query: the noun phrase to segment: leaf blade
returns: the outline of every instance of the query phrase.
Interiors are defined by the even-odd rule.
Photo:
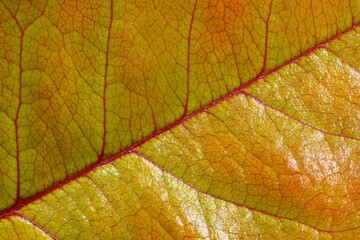
[[[120,105],[116,101],[110,102],[105,96],[108,90],[107,83],[102,84],[96,83],[95,86],[88,86],[88,92],[94,95],[96,99],[93,102],[88,102],[83,94],[79,99],[84,104],[85,108],[76,105],[76,108],[61,109],[59,112],[52,111],[59,110],[59,103],[66,105],[69,100],[71,104],[68,104],[67,107],[74,103],[74,99],[67,99],[67,95],[60,91],[55,100],[52,102],[46,99],[54,97],[50,96],[56,92],[54,89],[60,86],[61,90],[64,86],[60,85],[55,80],[52,85],[46,86],[51,80],[41,73],[42,71],[47,74],[52,71],[50,65],[47,65],[39,71],[32,69],[31,64],[42,59],[41,57],[46,58],[47,53],[43,54],[41,50],[37,60],[32,53],[33,50],[30,48],[32,41],[35,45],[39,45],[39,49],[44,49],[44,52],[54,50],[59,53],[59,49],[54,42],[55,40],[62,38],[60,36],[68,31],[69,36],[78,36],[89,42],[86,43],[91,45],[92,43],[89,36],[86,33],[85,36],[76,35],[78,29],[84,29],[87,27],[76,21],[89,14],[86,7],[80,8],[78,12],[72,12],[65,21],[74,21],[72,26],[63,23],[58,26],[59,29],[54,29],[54,17],[50,16],[50,9],[56,9],[59,5],[50,1],[49,6],[45,6],[43,11],[40,11],[33,15],[39,14],[35,17],[23,18],[24,5],[20,6],[20,10],[14,14],[13,7],[8,7],[2,2],[3,5],[12,16],[10,20],[14,19],[16,24],[24,34],[24,48],[20,49],[20,62],[19,65],[20,75],[25,76],[19,80],[25,80],[24,100],[20,95],[20,102],[17,107],[21,106],[20,117],[20,128],[14,130],[19,131],[21,140],[20,142],[16,142],[20,146],[21,153],[20,158],[21,197],[35,196],[24,201],[16,201],[13,193],[4,198],[8,201],[4,203],[4,208],[11,205],[15,201],[17,203],[13,207],[6,210],[2,214],[3,222],[6,218],[23,207],[25,208],[34,206],[32,202],[37,199],[41,201],[46,193],[57,192],[65,187],[64,184],[69,183],[70,186],[80,179],[92,173],[98,167],[113,162],[117,156],[123,156],[138,148],[142,151],[145,149],[145,155],[150,155],[155,153],[148,150],[149,145],[156,145],[153,142],[157,140],[155,138],[163,138],[185,126],[193,127],[192,125],[198,124],[205,120],[202,120],[205,114],[211,121],[218,123],[213,126],[205,123],[204,126],[199,126],[198,129],[205,128],[219,127],[220,129],[227,129],[228,132],[234,129],[219,122],[225,122],[230,119],[225,119],[217,121],[227,115],[219,115],[217,111],[227,104],[227,110],[222,111],[239,111],[240,113],[252,110],[258,114],[262,111],[262,116],[266,119],[268,126],[271,126],[273,130],[270,132],[264,129],[260,131],[259,138],[262,134],[268,134],[269,139],[272,137],[278,138],[281,143],[282,132],[276,130],[276,126],[272,124],[273,118],[280,118],[286,116],[291,118],[295,108],[289,110],[291,112],[281,115],[280,112],[273,111],[271,108],[274,101],[271,98],[273,95],[262,95],[261,91],[257,92],[256,87],[261,90],[262,88],[271,88],[271,84],[274,84],[275,80],[271,80],[269,86],[261,85],[264,81],[258,81],[272,77],[270,76],[281,71],[282,69],[299,62],[307,57],[303,57],[310,54],[313,57],[313,50],[322,45],[315,45],[328,38],[335,41],[326,41],[326,50],[316,51],[322,56],[319,59],[324,60],[325,53],[329,55],[329,51],[336,55],[329,57],[334,66],[339,65],[338,69],[345,69],[348,79],[351,79],[348,85],[352,86],[352,91],[348,98],[344,97],[349,89],[345,89],[340,96],[340,100],[335,100],[334,103],[338,104],[335,113],[332,116],[337,116],[337,112],[340,112],[338,115],[346,117],[338,122],[334,122],[331,119],[322,119],[320,114],[309,119],[309,116],[305,116],[305,113],[309,113],[309,107],[303,110],[303,114],[295,116],[295,120],[298,120],[296,124],[292,122],[288,124],[298,130],[298,133],[302,133],[299,127],[299,122],[305,130],[304,136],[310,136],[309,133],[314,130],[318,133],[312,135],[316,135],[315,140],[320,140],[321,144],[329,141],[327,148],[332,150],[329,151],[321,149],[312,149],[312,156],[316,156],[316,150],[325,152],[329,157],[331,154],[337,155],[340,159],[346,159],[346,162],[355,166],[358,154],[358,145],[350,140],[341,140],[343,145],[336,143],[332,139],[335,136],[344,136],[350,139],[357,140],[356,115],[358,109],[356,102],[358,98],[356,80],[358,79],[358,72],[351,72],[351,69],[357,68],[356,56],[359,55],[356,41],[356,26],[359,16],[354,14],[357,13],[357,4],[349,8],[347,6],[349,3],[340,2],[339,4],[335,2],[322,7],[326,7],[320,11],[321,7],[310,7],[313,15],[306,19],[305,29],[309,30],[309,33],[302,34],[299,42],[293,46],[293,49],[289,48],[280,49],[278,47],[288,43],[294,43],[294,35],[290,32],[287,36],[291,39],[288,41],[275,41],[284,37],[283,34],[277,34],[281,32],[280,29],[291,29],[292,26],[297,26],[297,23],[284,24],[278,27],[279,22],[275,21],[274,26],[271,23],[278,15],[280,19],[287,19],[289,12],[295,12],[296,15],[301,17],[290,18],[290,21],[301,20],[306,14],[302,15],[308,11],[296,11],[302,7],[300,3],[298,7],[297,4],[289,6],[289,9],[283,9],[281,2],[266,2],[264,5],[256,5],[256,3],[239,7],[243,10],[243,13],[249,11],[256,14],[257,7],[261,6],[263,9],[259,12],[259,19],[253,20],[246,19],[247,15],[234,16],[243,21],[240,31],[247,29],[247,25],[244,22],[255,23],[260,22],[264,28],[259,28],[259,35],[254,38],[263,44],[255,44],[255,48],[259,48],[259,53],[248,58],[240,58],[242,60],[252,62],[248,64],[239,64],[239,59],[236,56],[242,56],[236,47],[230,50],[222,47],[233,46],[237,44],[232,44],[238,40],[230,37],[225,41],[225,44],[220,44],[225,36],[216,31],[209,31],[214,29],[227,29],[227,32],[232,23],[236,23],[236,20],[233,22],[226,22],[223,24],[221,22],[222,17],[229,16],[234,17],[233,15],[224,15],[224,9],[239,9],[236,5],[226,6],[227,3],[219,2],[213,6],[211,2],[208,6],[205,3],[200,3],[199,8],[201,13],[198,18],[195,11],[193,14],[195,21],[193,27],[190,27],[191,34],[197,40],[203,39],[203,29],[209,30],[208,35],[210,39],[214,39],[212,48],[207,49],[204,52],[208,52],[210,55],[202,59],[207,61],[206,63],[199,64],[197,57],[201,57],[203,52],[196,48],[200,46],[195,44],[194,47],[187,41],[187,49],[184,50],[189,54],[195,49],[196,54],[191,57],[183,58],[181,61],[188,59],[188,74],[191,71],[193,81],[186,80],[181,82],[182,87],[176,89],[179,93],[187,87],[190,89],[188,92],[194,95],[188,95],[184,98],[184,95],[174,97],[176,94],[174,94],[174,89],[171,90],[174,95],[171,96],[167,106],[160,106],[159,103],[165,101],[163,100],[153,105],[160,97],[159,92],[169,89],[166,80],[157,78],[156,75],[151,75],[151,79],[154,80],[149,86],[146,81],[143,80],[148,78],[137,78],[137,83],[143,88],[141,93],[135,93],[135,98],[139,100],[137,105],[142,107],[130,107],[129,113],[131,116],[120,119],[123,113],[123,110],[118,111]],[[308,225],[321,231],[346,232],[352,234],[356,231],[358,223],[355,221],[348,226],[340,221],[347,218],[344,217],[345,212],[351,216],[351,219],[356,218],[356,214],[352,214],[351,210],[357,207],[356,192],[350,194],[352,196],[350,201],[355,204],[354,208],[347,209],[343,212],[339,212],[344,207],[340,202],[344,200],[338,200],[338,203],[334,209],[330,207],[325,214],[320,216],[328,220],[323,223],[317,224],[317,218],[314,216],[318,208],[316,206],[313,213],[311,208],[304,207],[304,212],[310,213],[311,217],[308,219],[305,216],[299,216],[300,221],[307,222]],[[109,79],[114,82],[112,84],[123,84],[124,79],[116,79],[119,74],[111,72],[116,70],[117,63],[121,63],[124,60],[120,58],[114,60],[113,56],[118,57],[117,53],[111,52],[111,49],[117,50],[115,45],[104,44],[106,38],[98,39],[102,44],[99,45],[103,51],[107,45],[105,53],[94,58],[99,60],[92,59],[93,63],[97,61],[100,63],[103,62],[106,67],[99,67],[101,73],[97,73],[96,76],[91,76],[91,68],[79,71],[79,76],[82,76],[84,80],[95,79],[97,77],[106,79],[107,70],[105,69],[108,65],[109,58]],[[80,54],[79,59],[86,65],[86,58],[97,54],[98,52],[93,52],[77,48],[71,42],[66,49],[66,42],[59,42],[64,45],[67,52],[70,49],[76,54]],[[130,22],[126,22],[126,16],[122,19],[121,10],[119,14],[118,9],[123,9],[117,5],[115,6],[115,19],[110,19],[110,23],[114,20],[114,28],[121,32],[125,29],[121,29],[120,25],[128,26]],[[237,188],[226,187],[222,191],[221,184],[217,184],[216,187],[211,190],[214,197],[218,195],[221,199],[226,200],[229,198],[228,193]],[[161,22],[159,21],[163,16],[155,15],[162,11],[168,14],[166,8],[163,6],[155,6],[150,8],[147,1],[142,8],[152,9],[154,14],[154,23]],[[101,163],[99,161],[86,169],[85,167],[97,160],[102,160],[103,152],[108,155],[132,144],[134,145]],[[137,32],[148,28],[155,31],[159,30],[155,28],[158,26],[152,24],[152,22],[147,23],[148,27],[144,27],[144,18],[141,18],[136,24]],[[195,191],[205,191],[204,186],[209,185],[208,180],[202,179],[199,186],[192,182],[195,180],[185,176],[185,180],[196,187]],[[47,123],[45,125],[39,125],[36,119],[26,119],[26,116],[33,112],[44,113],[45,116],[39,117]],[[83,115],[70,116],[70,111],[79,111],[80,108],[90,116],[98,115],[91,120],[90,124],[85,121]],[[350,35],[355,35],[355,42],[342,34],[336,34],[335,36],[329,37],[340,30],[352,25],[354,26],[346,31],[351,31]],[[254,71],[247,75],[247,70],[242,71],[245,77],[239,78],[239,70],[236,67],[248,67],[251,71],[251,65],[255,63],[259,64],[253,69]],[[44,105],[40,104],[35,107],[28,107],[33,104],[31,97],[39,95],[46,103]],[[61,59],[61,67],[67,67],[68,53],[65,52],[59,54],[59,59]],[[183,103],[189,101],[189,116],[181,119],[181,110],[186,104]],[[31,89],[31,82],[34,76],[42,90],[38,92]],[[96,5],[103,10],[104,18],[102,20],[106,23],[108,10],[114,7]],[[73,84],[63,89],[71,91],[75,89],[75,95],[80,93],[84,89],[79,88]],[[66,155],[60,157],[48,151],[54,147],[61,152],[61,149],[65,151]],[[356,189],[357,182],[352,180],[351,174],[345,176],[351,183],[346,186],[351,189]],[[156,159],[154,161],[161,165],[163,161],[161,158],[167,157],[164,152],[158,153],[158,156],[151,157]],[[209,159],[205,158],[205,161],[226,158],[226,152],[223,155],[214,155],[215,157],[209,155]],[[215,174],[220,175],[222,173],[229,174],[228,172],[223,172],[222,168],[226,168],[227,164],[217,166]],[[117,95],[115,87],[110,92],[110,99],[121,99],[120,95]],[[163,233],[164,227],[156,224],[152,227],[150,223],[149,228],[157,227],[160,234],[170,234],[166,231]],[[332,197],[320,199],[320,206],[327,206]],[[260,207],[260,211],[268,211],[267,214],[270,214],[277,210],[270,206],[265,207],[265,210]],[[119,49],[126,49],[130,46],[134,47],[135,51],[145,49],[134,45],[122,45]],[[193,85],[189,87],[189,84],[199,85],[196,81],[202,81],[208,77],[210,79],[207,83],[207,80],[200,84],[203,86],[192,89]],[[250,52],[251,39],[238,49],[245,49]],[[174,175],[180,174],[183,169],[165,169]],[[238,197],[234,202],[246,201],[243,198],[245,197],[238,193],[232,194]],[[331,15],[321,15],[323,13],[329,12],[333,14],[339,14],[336,23],[332,22],[335,19]],[[11,184],[2,185],[9,192],[14,190],[14,185]],[[41,164],[44,164],[45,157],[48,154],[49,160],[46,167],[41,170]],[[244,109],[243,106],[237,106],[234,99],[237,99],[250,109]],[[264,184],[264,187],[259,184],[260,189],[266,189],[268,186],[271,188],[276,181],[268,183],[271,185]],[[347,119],[346,112],[341,109],[346,106],[346,109],[354,114],[349,114],[351,120]],[[349,153],[343,149],[346,148],[354,153],[354,158],[347,158]],[[234,54],[231,60],[225,58],[227,50],[230,54],[232,51]],[[1,108],[1,112],[6,117],[9,116],[9,110]],[[249,201],[249,205],[259,202],[258,196]],[[125,106],[131,106],[132,97],[125,100]],[[117,126],[127,126],[125,122],[130,121],[131,128],[126,127],[121,130]],[[143,59],[145,61],[138,66],[150,66],[146,57]],[[210,130],[204,139],[196,139],[201,142],[212,136]],[[350,52],[354,57],[342,53],[337,49],[345,49],[344,52]],[[271,166],[265,172],[268,171],[265,175],[271,179]],[[32,173],[28,174],[27,167],[31,168],[33,164],[35,167]],[[127,140],[120,140],[120,138],[115,138],[125,132],[124,135]],[[145,113],[148,120],[143,122],[140,116]],[[304,53],[304,49],[315,44],[314,48]],[[160,45],[150,45],[147,48],[153,50]],[[195,110],[211,101],[214,101],[200,110]],[[251,122],[251,114],[245,114],[245,118]],[[110,119],[110,124],[106,120],[106,116],[98,113],[107,114],[109,109],[108,119]],[[317,32],[316,30],[325,26],[326,31]],[[121,92],[126,94],[132,94],[136,88],[126,93],[127,90]],[[212,20],[208,22],[202,22],[201,19],[210,18]],[[182,152],[180,148],[175,148],[173,153]],[[194,172],[195,175],[201,173],[202,170],[200,165],[199,170]],[[14,177],[14,172],[19,171],[19,168],[11,168]],[[330,219],[331,213],[336,213],[336,218]],[[351,170],[353,175],[357,174],[357,168]],[[109,33],[110,29],[103,26],[102,29],[107,29],[104,33]],[[235,116],[232,112],[233,119],[240,119],[241,116]],[[149,41],[153,35],[150,34],[145,37]],[[173,73],[167,73],[165,77],[174,76]],[[71,66],[70,69],[79,69],[79,66]],[[2,144],[2,150],[7,151],[5,144]],[[283,123],[278,121],[277,125],[284,127]],[[38,29],[37,26],[40,25],[44,26],[44,29]],[[84,162],[78,164],[76,160],[81,159]],[[178,98],[177,103],[172,102],[172,99]],[[148,137],[154,129],[158,131]],[[72,9],[71,6],[66,6],[71,13]],[[125,72],[131,72],[131,68],[125,69]],[[170,112],[177,113],[170,118]],[[46,136],[39,141],[39,136],[44,135]],[[214,237],[221,233],[214,231]],[[248,192],[251,195],[251,191],[259,191],[255,188]],[[66,138],[66,134],[71,138],[62,142]],[[334,6],[339,8],[337,12],[334,11]],[[342,81],[346,79],[346,77],[341,78],[341,75],[338,75]],[[290,59],[290,62],[283,64],[281,63]],[[63,181],[58,184],[53,185],[56,181]],[[73,146],[73,139],[76,139],[76,144]],[[4,183],[11,182],[3,178]],[[308,26],[307,23],[312,23],[313,27]],[[331,91],[331,96],[334,96],[334,90]],[[304,39],[311,38],[311,41],[306,40],[302,42]],[[188,4],[187,7],[191,9],[192,5]],[[153,58],[156,59],[156,49]],[[275,150],[273,156],[279,153]],[[295,190],[292,196],[295,200]],[[35,212],[29,211],[29,216]],[[314,108],[317,113],[321,110]],[[79,172],[71,177],[68,177],[74,173]],[[135,32],[127,31],[131,35]],[[33,151],[36,150],[42,153],[40,154]],[[124,36],[118,33],[119,38]],[[345,105],[343,103],[350,102],[350,104]],[[349,42],[344,44],[344,39]],[[50,46],[48,49],[43,48],[46,46]],[[266,114],[266,111],[271,112],[271,114]],[[263,59],[257,57],[263,55]],[[251,60],[253,56],[257,60]],[[315,66],[314,71],[319,70]],[[164,118],[160,122],[158,118]],[[27,129],[29,122],[31,127]],[[70,128],[64,128],[66,124]],[[30,134],[36,130],[36,134]],[[220,131],[217,133],[226,135]],[[241,132],[235,135],[241,136]],[[206,150],[208,147],[200,147]],[[200,122],[194,123],[195,119]],[[136,11],[135,8],[129,12]],[[160,71],[164,68],[158,67]],[[262,98],[261,102],[256,100]],[[193,143],[199,145],[195,140]],[[11,156],[11,154],[6,153],[7,156]],[[165,61],[168,56],[162,59]],[[55,58],[52,59],[52,62],[55,62]],[[118,69],[124,70],[121,66]],[[320,119],[319,122],[313,119]],[[51,130],[44,130],[45,127]],[[197,158],[193,157],[192,162]],[[230,181],[229,184],[236,184]],[[27,52],[21,53],[25,49]],[[174,63],[169,63],[167,67]],[[240,86],[237,90],[232,90]],[[248,91],[246,94],[242,90]],[[307,129],[309,126],[313,130]],[[300,142],[304,143],[304,138]],[[40,159],[34,155],[42,157]],[[38,211],[34,207],[33,211]],[[98,94],[97,91],[104,93]],[[289,218],[294,217],[290,214]],[[190,33],[186,30],[188,36]],[[72,81],[66,81],[67,84]],[[220,97],[220,100],[214,100]],[[25,104],[22,106],[22,100]],[[259,115],[256,121],[259,121]],[[224,143],[227,137],[224,137]],[[263,33],[261,30],[266,29]],[[342,152],[345,157],[341,156]],[[69,77],[75,79],[74,76]],[[49,86],[53,88],[49,90]],[[221,97],[227,93],[225,97]],[[252,95],[256,95],[255,99]],[[284,98],[280,100],[284,102]],[[192,146],[188,146],[190,150]],[[253,26],[253,29],[258,30]],[[344,62],[350,63],[347,65]],[[236,63],[231,66],[231,63]],[[11,87],[16,90],[16,87]],[[13,120],[10,115],[10,120]],[[197,129],[193,130],[196,133]],[[158,135],[163,132],[163,135]],[[43,174],[38,174],[37,171]],[[201,229],[200,227],[195,232]],[[69,234],[72,231],[69,229]],[[200,76],[199,78],[193,76]],[[268,103],[266,101],[273,101]],[[234,104],[227,104],[229,102]],[[335,175],[339,173],[334,172]],[[88,232],[84,234],[91,234]],[[185,160],[184,163],[188,164]],[[42,190],[49,188],[45,191]],[[341,4],[345,4],[340,7]],[[156,11],[158,8],[160,11]],[[253,31],[255,35],[256,31]],[[45,40],[41,38],[45,37]],[[202,68],[202,64],[205,68]],[[234,105],[237,107],[234,109]],[[55,109],[47,110],[51,108]],[[80,125],[86,125],[82,127]],[[41,147],[35,147],[36,145]],[[12,163],[15,161],[12,159]]]

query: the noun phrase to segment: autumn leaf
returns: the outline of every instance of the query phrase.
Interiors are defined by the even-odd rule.
[[[182,1],[76,1],[68,0],[28,1],[0,0],[0,239],[240,239],[353,239],[360,235],[360,6],[359,0],[303,1],[247,0],[225,1]]]

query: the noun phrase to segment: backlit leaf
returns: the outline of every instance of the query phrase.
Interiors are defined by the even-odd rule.
[[[69,0],[29,1],[1,0],[0,5],[0,205],[0,239],[163,239],[201,238],[218,239],[283,239],[351,239],[360,234],[360,25],[360,4],[358,0],[304,1],[247,0],[227,1],[182,1],[73,1]]]

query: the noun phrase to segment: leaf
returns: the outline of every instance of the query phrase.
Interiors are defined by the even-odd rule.
[[[360,115],[359,2],[355,1],[228,1],[159,2],[155,1],[40,1],[3,1],[0,5],[0,64],[1,68],[0,103],[0,192],[0,237],[4,239],[157,239],[186,238],[236,239],[240,238],[339,239],[352,238],[360,234],[359,197]]]

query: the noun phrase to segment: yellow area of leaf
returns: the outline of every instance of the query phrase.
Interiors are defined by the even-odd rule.
[[[60,239],[121,238],[158,238],[205,237],[217,239],[258,238],[338,239],[351,238],[360,234],[359,169],[360,143],[359,26],[359,1],[276,1],[209,1],[195,0],[187,2],[165,1],[21,1],[2,0],[0,4],[0,209],[6,209],[0,217],[0,238],[45,238],[55,236]],[[106,160],[106,164],[88,172],[84,172],[64,185],[55,185],[92,164]],[[141,140],[117,160],[104,159]],[[172,128],[149,139],[145,137],[173,123]],[[185,117],[211,102],[214,103],[189,117]],[[52,187],[49,195],[38,194]]]
[[[31,196],[80,171],[89,165],[121,150],[231,91],[252,79],[274,68],[311,47],[346,29],[358,20],[357,1],[349,2],[333,0],[321,5],[308,1],[300,1],[284,5],[283,1],[194,1],[184,2],[168,1],[164,2],[144,1],[125,2],[121,1],[9,1],[2,1],[0,6],[1,16],[2,71],[1,96],[1,130],[6,137],[1,142],[1,151],[5,157],[1,162],[5,173],[1,175],[2,189],[6,192],[0,205],[1,209],[11,206],[15,201]],[[19,186],[19,198],[14,190]]]
[[[287,66],[253,85],[246,91],[258,93],[267,103],[245,92],[225,101],[179,126],[151,140],[140,147],[140,151],[162,167],[190,184],[200,191],[225,200],[289,219],[294,219],[322,230],[341,230],[359,226],[359,213],[360,203],[358,199],[360,182],[358,177],[359,173],[360,149],[359,139],[360,94],[359,75],[341,61],[329,55],[323,50],[319,50]],[[301,66],[307,67],[303,70],[311,76],[303,76]],[[285,106],[277,107],[282,102]]]
[[[349,120],[357,114],[348,114],[349,110],[358,111],[360,106],[356,102],[359,95],[358,75],[349,64],[324,48],[319,48],[260,80],[249,87],[225,98],[213,106],[144,143],[118,159],[113,160],[82,176],[20,209],[21,213],[60,239],[116,238],[163,239],[199,238],[222,239],[255,238],[338,239],[350,239],[360,234],[359,209],[359,167],[360,145],[355,131],[336,132],[345,125],[350,129],[356,129],[357,125]],[[277,105],[290,102],[288,95],[297,100],[294,108]],[[306,105],[308,95],[314,96],[316,105]],[[312,122],[312,114],[322,111],[323,117],[317,116],[318,122]],[[303,111],[308,118],[299,119],[297,113]],[[342,37],[346,38],[356,32],[356,28]],[[277,94],[268,94],[267,89],[275,89]],[[340,122],[329,121],[336,115]],[[326,89],[320,87],[319,78]],[[264,97],[260,93],[259,89],[264,89]],[[328,97],[315,97],[326,93]],[[335,102],[344,108],[336,108]],[[343,93],[337,90],[341,85]]]
[[[348,34],[344,35],[338,39],[336,39],[328,44],[326,46],[328,50],[332,51],[332,53],[341,58],[353,67],[355,71],[359,72],[360,70],[360,55],[358,54],[359,50],[360,42],[360,28],[356,28]],[[359,11],[357,12],[360,12],[360,4],[358,4]]]
[[[16,137],[14,129],[14,124],[13,120],[15,119],[17,107],[19,100],[17,93],[19,88],[19,82],[14,80],[19,78],[19,69],[16,64],[20,49],[19,48],[20,41],[19,40],[20,33],[17,29],[15,23],[12,19],[8,18],[2,8],[0,6],[0,37],[1,41],[0,54],[0,117],[0,191],[0,209],[3,209],[13,204],[16,193],[17,172],[16,159]]]
[[[82,6],[70,2],[64,3],[49,1],[44,5],[44,1],[33,2],[34,6],[28,1],[7,1],[0,4],[1,17],[12,26],[1,26],[1,41],[4,46],[9,45],[13,48],[4,49],[4,54],[1,55],[4,62],[2,74],[6,74],[1,82],[1,114],[5,115],[1,120],[1,126],[10,138],[0,147],[4,148],[11,144],[11,149],[7,151],[12,160],[2,158],[1,163],[10,165],[11,169],[4,168],[5,173],[1,175],[1,188],[14,189],[18,183],[21,198],[31,196],[51,186],[56,182],[64,179],[96,161],[98,153],[101,152],[103,129],[103,104],[102,91],[106,40],[102,37],[107,34],[107,29],[99,19],[103,18],[108,19],[109,4],[103,6],[94,4],[86,3]],[[7,190],[8,194],[6,201],[1,202],[1,208],[10,207],[16,199],[16,191]],[[87,16],[81,20],[78,16]],[[34,13],[33,17],[26,16]],[[69,16],[76,18],[79,22]]]
[[[1,239],[34,239],[38,240],[47,239],[53,239],[43,231],[40,229],[36,227],[30,222],[25,219],[21,218],[17,216],[12,216],[7,219],[2,220],[0,223],[0,235]]]
[[[37,202],[21,210],[23,214],[27,215],[52,232],[56,232],[56,236],[60,239],[87,239],[91,238],[102,239],[171,239],[193,238],[232,239],[261,236],[269,238],[295,238],[306,239],[305,236],[313,238],[330,239],[330,235],[318,232],[297,222],[265,215],[261,213],[214,198],[206,194],[198,192],[145,159],[135,154],[130,154],[96,170],[85,177],[79,179]]]
[[[316,128],[326,132],[360,140],[360,110],[359,106],[360,100],[360,73],[325,48],[321,48],[309,56],[305,57],[288,67],[282,69],[247,89],[246,91],[250,93],[276,109]],[[356,50],[355,56],[359,54],[360,50]]]

